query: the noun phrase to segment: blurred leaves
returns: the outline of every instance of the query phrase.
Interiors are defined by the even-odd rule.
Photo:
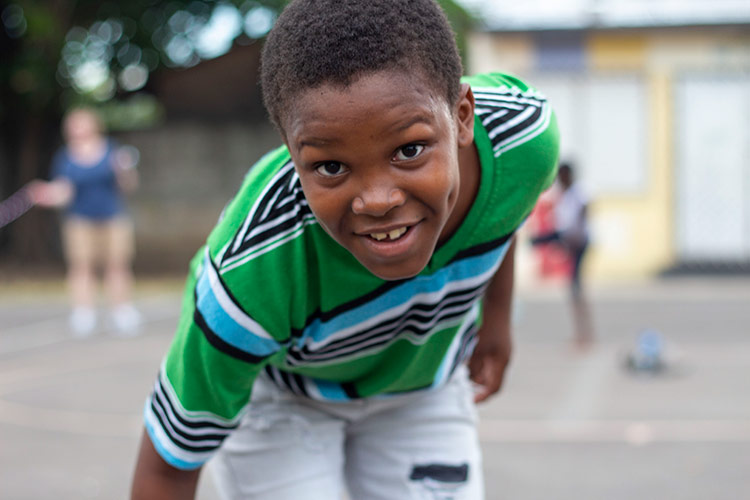
[[[456,36],[456,40],[462,59],[466,62],[468,48],[467,45],[467,34],[480,22],[468,10],[454,0],[438,0],[438,2],[445,13],[452,26]]]
[[[4,95],[12,94],[20,98],[19,105],[36,109],[52,104],[65,107],[82,96],[89,101],[103,102],[141,90],[146,86],[151,73],[162,67],[189,67],[227,52],[235,42],[247,43],[265,36],[287,0],[171,0],[167,1],[147,0],[115,1],[13,0],[2,9],[3,33],[7,40],[0,80]],[[464,35],[475,21],[466,10],[453,0],[438,0],[454,26],[461,51],[465,53]],[[54,103],[49,101],[60,96],[62,101]]]
[[[15,0],[4,7],[2,12],[3,34],[6,39],[0,82],[4,95],[15,95],[18,106],[34,109],[42,109],[50,105],[62,108],[83,98],[95,102],[104,102],[144,89],[151,74],[161,67],[186,67],[227,52],[238,37],[246,42],[265,36],[284,2],[280,0],[242,0],[228,1],[172,0],[165,2],[150,0],[133,0],[128,2],[79,0],[74,2],[67,1]],[[9,110],[4,106],[0,111],[4,116]]]

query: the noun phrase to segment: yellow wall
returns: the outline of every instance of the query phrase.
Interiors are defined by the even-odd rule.
[[[610,196],[594,202],[591,208],[591,218],[594,234],[599,236],[588,263],[590,273],[603,279],[616,279],[639,278],[656,274],[674,262],[673,221],[672,114],[671,77],[665,72],[648,72],[646,76],[647,93],[649,102],[648,145],[648,182],[645,192],[630,196]]]
[[[596,34],[587,38],[587,58],[591,70],[642,70],[645,65],[647,50],[647,41],[643,36],[633,35],[612,35]]]

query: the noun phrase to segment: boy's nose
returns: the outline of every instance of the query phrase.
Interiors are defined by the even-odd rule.
[[[382,216],[386,214],[392,209],[404,204],[406,200],[405,194],[401,189],[389,187],[387,188],[379,187],[364,190],[352,200],[352,211],[357,215]]]

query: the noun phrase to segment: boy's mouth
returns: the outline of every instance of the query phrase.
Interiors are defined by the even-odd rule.
[[[422,220],[414,222],[410,221],[404,225],[385,225],[378,227],[371,227],[359,234],[362,247],[358,247],[361,253],[357,254],[367,260],[374,259],[379,262],[391,263],[412,254],[419,247],[420,239],[425,237],[420,229]],[[396,223],[404,224],[405,221]]]
[[[409,228],[408,226],[404,226],[399,228],[394,229],[387,232],[383,232],[369,233],[369,237],[377,241],[394,241],[399,239],[406,233]]]

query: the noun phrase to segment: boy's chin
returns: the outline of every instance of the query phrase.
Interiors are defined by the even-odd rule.
[[[360,261],[370,272],[379,278],[388,281],[397,281],[411,278],[417,275],[426,267],[427,263],[423,265],[415,263],[387,264],[377,265]]]

